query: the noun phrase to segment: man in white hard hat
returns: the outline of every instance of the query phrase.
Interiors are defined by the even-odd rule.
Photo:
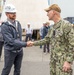
[[[32,24],[28,23],[27,24],[27,28],[25,29],[26,33],[25,43],[26,42],[29,40],[27,39],[32,40],[32,35],[33,31],[30,25]]]
[[[20,71],[23,54],[23,50],[22,47],[24,47],[29,46],[30,42],[23,42],[21,38],[22,38],[22,32],[21,25],[16,19],[16,10],[14,5],[10,4],[9,4],[5,6],[5,12],[7,17],[7,21],[2,23],[2,33],[4,40],[4,50],[5,56],[4,54],[4,59],[5,63],[4,61],[4,67],[1,75],[9,75],[12,65],[14,64],[14,74],[12,75],[20,75]]]

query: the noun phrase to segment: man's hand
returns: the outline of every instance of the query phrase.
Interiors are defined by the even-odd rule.
[[[29,47],[33,46],[33,43],[35,42],[29,41],[27,43],[27,47]]]
[[[34,44],[35,43],[31,41],[30,44],[30,46],[33,46]]]
[[[71,64],[69,62],[65,61],[63,67],[63,71],[65,72],[69,72],[71,69]]]

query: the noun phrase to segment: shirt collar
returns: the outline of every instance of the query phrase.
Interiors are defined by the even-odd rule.
[[[59,28],[61,24],[62,19],[61,21],[60,19],[60,21],[54,24],[53,27],[55,29]]]
[[[14,23],[11,19],[7,18],[7,20],[11,25],[15,25],[15,20]]]

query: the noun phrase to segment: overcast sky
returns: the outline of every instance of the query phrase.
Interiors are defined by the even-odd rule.
[[[68,17],[74,17],[74,0],[50,0],[50,4],[54,3],[58,4],[61,8],[62,12],[61,11],[61,15],[63,18]]]

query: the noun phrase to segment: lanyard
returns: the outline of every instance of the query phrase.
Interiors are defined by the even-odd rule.
[[[17,33],[18,31],[18,24],[16,20],[16,24],[15,26]]]

